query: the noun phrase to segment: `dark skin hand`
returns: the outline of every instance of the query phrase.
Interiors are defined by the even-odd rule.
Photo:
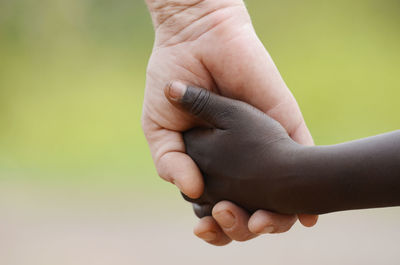
[[[400,206],[400,131],[385,134],[351,142],[329,146],[305,147],[294,142],[279,123],[255,108],[243,102],[222,97],[200,88],[188,86],[183,96],[179,99],[168,98],[175,106],[190,113],[206,124],[204,128],[195,128],[183,134],[187,153],[192,157],[202,171],[205,182],[205,192],[200,198],[195,200],[185,197],[189,201],[193,203],[195,212],[200,217],[210,215],[212,207],[219,201],[226,200],[236,203],[252,213],[259,209],[265,209],[286,214],[320,214],[338,211],[379,207]]]

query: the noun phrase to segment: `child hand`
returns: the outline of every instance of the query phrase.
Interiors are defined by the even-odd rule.
[[[228,200],[235,203],[251,212],[261,209],[279,211],[280,202],[274,199],[280,188],[286,181],[290,173],[290,165],[297,146],[291,139],[283,127],[276,121],[257,109],[243,102],[222,97],[203,89],[189,86],[181,99],[174,101],[170,100],[174,105],[194,115],[207,126],[200,128],[196,128],[184,133],[184,140],[187,152],[197,164],[203,173],[205,184],[205,191],[199,199],[194,200],[184,196],[186,200],[198,204],[194,207],[196,213],[199,217],[210,215],[212,207],[219,201]]]

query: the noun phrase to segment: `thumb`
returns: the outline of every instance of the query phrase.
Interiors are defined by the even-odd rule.
[[[171,103],[176,106],[206,122],[218,128],[221,128],[229,126],[229,122],[236,114],[240,106],[238,101],[223,97],[209,91],[203,88],[187,85],[180,82],[172,82],[164,90],[166,96]]]

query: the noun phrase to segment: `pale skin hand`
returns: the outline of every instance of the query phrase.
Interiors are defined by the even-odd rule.
[[[203,191],[202,175],[196,165],[186,153],[181,133],[200,124],[191,117],[173,107],[164,96],[163,88],[172,80],[178,80],[198,86],[207,88],[222,95],[244,101],[258,108],[280,122],[294,140],[302,144],[312,145],[313,141],[296,102],[280,75],[268,53],[256,35],[247,11],[242,0],[146,0],[151,13],[156,33],[154,49],[148,65],[146,87],[142,118],[142,126],[150,147],[157,171],[162,178],[175,184],[183,193],[193,198],[199,197]],[[280,215],[260,210],[250,216],[242,209],[227,201],[216,204],[213,210],[213,217],[203,217],[193,231],[197,236],[214,245],[226,245],[232,240],[243,241],[248,240],[262,233],[278,233],[288,231],[297,220],[296,216]],[[299,215],[300,220],[306,227],[316,224],[317,216]]]

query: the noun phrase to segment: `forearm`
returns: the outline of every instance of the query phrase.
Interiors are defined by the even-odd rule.
[[[282,183],[291,183],[285,187],[279,187],[280,193],[279,198],[282,202],[283,212],[289,212],[318,214],[330,212],[357,209],[394,206],[400,206],[400,131],[342,144],[330,146],[300,148],[297,154],[296,164]]]

